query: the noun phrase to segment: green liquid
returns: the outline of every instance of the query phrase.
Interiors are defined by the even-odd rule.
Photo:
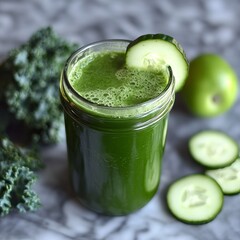
[[[89,109],[80,102],[75,101],[61,90],[61,96],[62,104],[65,110],[65,123],[69,165],[73,188],[83,205],[97,212],[109,215],[121,215],[128,214],[142,207],[149,202],[157,191],[159,185],[162,159],[164,150],[167,129],[168,111],[172,108],[169,104],[166,113],[162,116],[162,108],[156,108],[154,112],[142,114],[141,113],[147,106],[139,105],[139,111],[132,111],[131,117],[115,117],[119,108],[111,112],[114,116],[102,114],[98,108],[93,107]],[[68,77],[71,85],[80,95],[89,101],[99,105],[117,107],[124,109],[149,100],[158,96],[165,87],[167,83],[165,74],[159,73],[142,72],[134,70],[125,70],[124,65],[124,54],[120,52],[90,54],[71,66]]]
[[[97,104],[112,107],[124,107],[131,106],[145,102],[158,96],[166,86],[167,82],[163,72],[141,71],[134,69],[128,69],[124,67],[125,61],[125,53],[117,52],[103,52],[105,53],[92,54],[83,60],[78,62],[70,74],[70,82],[75,90],[83,97],[89,101]]]

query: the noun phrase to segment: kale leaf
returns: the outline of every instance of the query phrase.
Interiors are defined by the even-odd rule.
[[[17,125],[17,129],[21,129],[21,136],[28,136],[28,141],[40,142],[45,144],[58,142],[60,136],[59,131],[63,123],[63,119],[59,97],[59,80],[61,71],[66,60],[72,52],[78,48],[78,45],[69,43],[61,38],[53,31],[51,27],[47,27],[39,30],[31,36],[27,42],[18,48],[12,50],[7,58],[0,66],[0,113],[4,112],[4,122],[1,126],[0,131],[12,130],[14,125]]]
[[[9,214],[12,210],[16,209],[21,212],[32,211],[37,210],[40,206],[40,201],[38,196],[32,189],[32,185],[36,182],[37,176],[33,171],[39,169],[42,165],[35,150],[24,149],[16,146],[6,137],[2,137],[0,140],[0,217]]]

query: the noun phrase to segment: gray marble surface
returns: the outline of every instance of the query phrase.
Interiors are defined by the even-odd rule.
[[[178,95],[170,117],[167,144],[164,158],[160,189],[151,202],[136,213],[122,217],[104,217],[91,212],[80,206],[75,199],[68,181],[67,167],[66,148],[64,141],[57,145],[43,149],[42,158],[47,165],[39,174],[39,179],[35,187],[40,196],[43,207],[34,213],[24,214],[15,213],[0,219],[0,240],[68,240],[72,239],[81,240],[182,240],[240,240],[240,195],[225,198],[223,210],[214,221],[204,225],[196,226],[187,225],[177,221],[167,212],[165,202],[165,192],[167,185],[180,176],[201,171],[198,165],[192,162],[187,152],[187,141],[190,135],[201,129],[211,128],[226,131],[240,143],[240,129],[239,125],[240,115],[239,107],[240,98],[230,111],[218,117],[210,119],[200,119],[192,116],[184,109]],[[10,49],[19,45],[40,27],[50,25],[61,35],[67,39],[84,44],[107,38],[122,38],[133,39],[140,35],[147,33],[163,32],[173,36],[181,43],[190,59],[202,52],[214,52],[223,56],[234,68],[240,77],[239,55],[240,51],[240,31],[239,24],[240,4],[239,0],[181,0],[142,0],[124,0],[120,1],[102,0],[60,0],[56,1],[46,0],[0,0],[0,61],[4,58]]]

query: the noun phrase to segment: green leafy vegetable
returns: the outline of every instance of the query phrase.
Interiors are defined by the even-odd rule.
[[[11,125],[17,125],[18,129],[25,130],[20,134],[28,136],[28,141],[33,141],[45,143],[56,143],[59,139],[59,131],[63,121],[61,110],[58,90],[60,73],[67,58],[78,46],[75,44],[71,44],[57,36],[51,28],[47,27],[39,30],[24,44],[18,48],[11,51],[7,59],[0,65],[0,107],[1,117],[4,110],[4,115],[2,127],[0,127],[0,131],[4,132],[6,130],[13,129]]]
[[[21,212],[30,211],[36,210],[40,205],[40,201],[38,195],[32,190],[32,186],[36,179],[36,174],[32,171],[41,167],[42,165],[39,159],[35,150],[29,150],[23,149],[14,145],[9,139],[5,138],[1,138],[0,141],[0,217],[10,213],[11,210],[16,209]]]

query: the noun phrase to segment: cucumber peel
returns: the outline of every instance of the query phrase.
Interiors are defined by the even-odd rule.
[[[157,71],[161,71],[166,69],[169,65],[172,69],[175,80],[175,92],[179,91],[183,86],[187,77],[188,73],[189,63],[187,59],[186,55],[183,49],[179,43],[172,37],[164,34],[149,34],[140,36],[129,44],[126,51],[126,66],[128,67],[146,70]]]

